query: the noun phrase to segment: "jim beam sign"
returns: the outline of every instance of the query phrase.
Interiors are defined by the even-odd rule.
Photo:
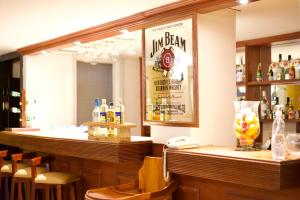
[[[153,120],[163,120],[160,118],[155,118],[155,110],[161,108],[162,98],[166,99],[168,116],[167,120],[172,121],[189,122],[193,121],[193,72],[192,41],[192,19],[185,20],[156,27],[145,30],[145,41],[146,73],[146,97],[149,104],[150,100],[154,109],[153,116]]]

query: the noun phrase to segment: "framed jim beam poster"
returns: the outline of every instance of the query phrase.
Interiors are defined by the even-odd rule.
[[[198,95],[197,44],[197,28],[196,17],[186,19],[150,28],[143,29],[143,49],[144,51],[142,96],[143,98],[143,119],[145,125],[150,125],[152,124],[170,126],[198,127]]]

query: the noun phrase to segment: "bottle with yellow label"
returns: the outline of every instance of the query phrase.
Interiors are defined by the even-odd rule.
[[[160,120],[163,121],[168,121],[169,119],[168,107],[167,103],[166,98],[162,98],[162,101],[160,111]]]
[[[125,119],[124,115],[125,111],[124,105],[123,105],[121,100],[119,99],[117,104],[115,108],[115,123],[118,124],[124,124],[125,120]]]
[[[147,99],[146,112],[146,120],[153,120],[153,106],[151,102],[151,99],[149,98]]]
[[[99,110],[100,108],[100,122],[105,122],[107,121],[107,117],[108,105],[106,103],[106,99],[102,99],[102,105],[101,103]],[[100,135],[105,136],[107,135],[107,128],[101,127],[100,130]]]
[[[155,120],[159,121],[160,119],[160,108],[158,104],[157,99],[156,100],[153,107],[153,120]]]
[[[113,104],[111,101],[109,108],[107,112],[107,122],[110,123],[115,123],[115,111],[113,105]],[[114,136],[115,134],[115,128],[113,128],[110,127],[109,126],[108,131],[107,135],[110,136]]]

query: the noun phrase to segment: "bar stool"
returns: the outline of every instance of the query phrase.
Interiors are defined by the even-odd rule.
[[[80,181],[80,177],[70,173],[62,172],[49,172],[38,174],[37,171],[38,167],[37,166],[41,165],[43,163],[51,161],[49,158],[45,157],[38,157],[31,159],[32,178],[31,182],[32,180],[31,200],[35,200],[36,190],[37,189],[44,189],[45,191],[45,196],[46,200],[50,200],[50,193],[52,197],[51,189],[56,189],[56,194],[57,200],[61,200],[62,198],[62,186],[66,186],[70,188],[70,198],[68,199],[75,200],[77,196],[78,198],[76,199],[80,199],[81,193]]]
[[[33,152],[35,153],[25,153],[13,154],[12,157],[12,176],[11,185],[10,200],[14,200],[15,198],[15,186],[17,183],[17,189],[18,199],[23,199],[23,192],[22,185],[26,186],[26,199],[28,200],[30,199],[31,189],[30,191],[31,186],[31,182],[32,174],[30,165],[27,164],[25,167],[21,168],[18,167],[20,161],[24,160],[25,163],[27,159],[28,160],[37,156],[37,153]],[[40,167],[36,169],[36,174],[40,174],[47,171],[45,167]]]
[[[163,178],[163,165],[162,158],[156,157],[150,157],[146,156],[144,160],[144,163],[142,167],[139,171],[139,179],[137,180],[120,185],[100,188],[96,189],[88,190],[85,195],[85,200],[146,200],[150,199],[157,200],[170,200],[172,194],[177,188],[177,184],[174,180],[167,183]]]
[[[15,150],[0,150],[0,193],[1,195],[4,194],[4,198],[7,200],[9,199],[9,178],[12,177],[12,165],[10,161],[7,161],[3,159],[9,157],[10,154],[17,152],[17,150],[13,149]],[[17,169],[21,169],[27,167],[29,166],[23,163],[17,163]],[[5,180],[4,184],[4,193],[2,190],[2,178],[6,179]]]

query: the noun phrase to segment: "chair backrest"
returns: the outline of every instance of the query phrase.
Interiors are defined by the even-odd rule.
[[[163,174],[163,162],[161,157],[147,157],[149,156],[145,157],[144,162],[142,167],[139,171],[139,189],[143,192],[154,192],[163,189],[167,184],[168,183],[164,181]]]

